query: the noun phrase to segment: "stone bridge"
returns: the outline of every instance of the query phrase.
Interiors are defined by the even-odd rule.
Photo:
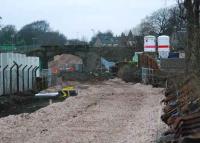
[[[41,45],[43,46],[32,48],[28,49],[30,50],[25,50],[25,53],[29,56],[36,56],[40,57],[41,63],[41,67],[45,69],[48,68],[48,62],[53,60],[54,56],[64,54],[71,54],[79,57],[83,60],[84,68],[87,71],[92,71],[96,69],[97,65],[101,64],[100,63],[100,56],[93,47],[91,47],[88,45]]]

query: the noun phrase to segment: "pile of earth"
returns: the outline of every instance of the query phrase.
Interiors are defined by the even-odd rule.
[[[49,68],[56,67],[60,66],[61,67],[68,65],[83,64],[83,62],[81,58],[80,57],[69,54],[61,54],[63,55],[58,55],[54,57],[54,60],[48,63],[48,66]]]

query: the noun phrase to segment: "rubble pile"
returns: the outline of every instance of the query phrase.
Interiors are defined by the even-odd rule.
[[[49,66],[48,64],[49,67],[64,66],[67,64],[82,64],[82,59],[81,59],[78,57],[73,55],[67,54],[61,54],[63,55],[59,55],[55,56],[53,61],[49,62]]]
[[[161,117],[161,119],[171,128],[166,132],[165,132],[160,142],[165,143],[189,143],[200,142],[200,100],[199,96],[200,90],[199,91],[200,80],[198,76],[193,75],[189,77],[182,83],[178,85],[174,82],[168,82],[167,87],[165,94],[165,98],[162,102],[166,105],[163,109],[164,113]]]

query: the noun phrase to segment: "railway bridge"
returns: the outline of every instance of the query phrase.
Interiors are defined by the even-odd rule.
[[[71,54],[80,57],[83,61],[84,68],[86,71],[90,71],[95,70],[97,64],[99,64],[99,62],[100,56],[93,47],[85,44],[83,45],[43,45],[31,47],[17,47],[16,49],[17,52],[24,53],[28,56],[35,56],[40,57],[41,64],[41,68],[46,69],[48,68],[48,62],[52,60],[53,60],[54,56],[64,54]],[[95,60],[97,62],[94,62]],[[92,60],[93,62],[91,62]]]

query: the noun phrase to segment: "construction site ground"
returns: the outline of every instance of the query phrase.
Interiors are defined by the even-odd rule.
[[[0,119],[0,143],[148,143],[155,142],[156,140],[164,130],[165,126],[160,119],[162,109],[160,102],[164,96],[162,88],[153,88],[149,85],[143,85],[139,83],[135,84],[131,83],[126,83],[118,79],[112,79],[104,82],[83,84],[77,83],[76,84],[79,94],[75,97],[68,97],[65,101],[53,104],[29,114],[25,113],[17,115],[11,115]]]

